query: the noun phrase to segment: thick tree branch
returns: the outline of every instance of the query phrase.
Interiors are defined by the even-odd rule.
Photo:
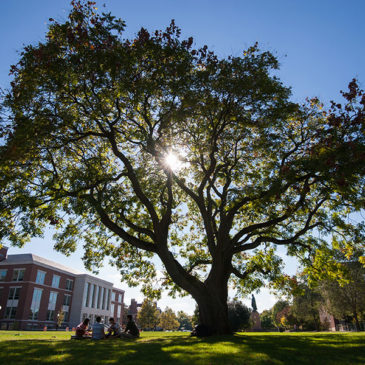
[[[90,203],[94,208],[98,214],[103,224],[113,232],[133,246],[150,252],[156,252],[156,246],[150,242],[144,241],[129,234],[125,231],[113,221],[102,207],[100,203],[89,193],[86,197]]]

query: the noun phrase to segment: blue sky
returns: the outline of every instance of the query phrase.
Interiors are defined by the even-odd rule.
[[[306,97],[317,96],[326,103],[331,99],[340,100],[339,91],[345,89],[349,81],[354,77],[358,78],[361,86],[365,88],[365,24],[363,16],[365,12],[365,0],[255,0],[228,0],[224,1],[210,0],[132,0],[104,0],[97,3],[99,9],[104,10],[102,4],[106,4],[106,10],[126,21],[127,25],[125,37],[132,37],[142,26],[150,30],[165,28],[173,18],[181,28],[183,36],[193,36],[197,46],[207,45],[221,57],[226,57],[231,54],[237,56],[246,48],[258,41],[260,48],[271,51],[278,57],[281,67],[278,74],[286,86],[292,86],[293,100],[302,101]],[[2,0],[0,4],[0,88],[6,88],[10,81],[8,74],[10,65],[16,63],[21,46],[43,40],[49,17],[54,18],[59,21],[65,20],[70,7],[68,0],[16,0],[8,1]],[[82,270],[81,249],[74,255],[68,258],[52,250],[52,235],[50,231],[43,240],[36,240],[22,249],[11,248],[12,253],[31,252]],[[132,298],[143,299],[138,289],[128,289],[121,283],[117,271],[107,266],[100,275],[126,290],[127,303]],[[159,303],[162,308],[169,304],[175,310],[182,309],[191,313],[195,307],[190,299],[173,301],[165,296]],[[276,300],[265,291],[257,296],[258,311],[272,306]],[[295,273],[295,264],[290,261],[289,270]]]

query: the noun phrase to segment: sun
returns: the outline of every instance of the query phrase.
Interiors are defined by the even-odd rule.
[[[173,171],[177,171],[181,166],[181,162],[178,157],[174,152],[170,151],[166,156],[164,159],[164,163],[168,166],[167,167]]]

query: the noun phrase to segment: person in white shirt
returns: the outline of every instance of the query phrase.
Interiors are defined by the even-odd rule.
[[[98,340],[101,339],[105,338],[104,327],[104,326],[101,322],[101,317],[99,316],[97,317],[96,318],[96,322],[93,324],[92,329],[92,339]]]

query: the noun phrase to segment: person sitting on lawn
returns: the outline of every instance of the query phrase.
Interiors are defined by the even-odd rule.
[[[98,340],[101,339],[105,338],[104,327],[104,326],[101,322],[101,317],[99,316],[96,317],[96,322],[93,324],[92,329],[92,339]]]
[[[76,328],[76,337],[83,338],[90,338],[90,334],[88,331],[88,327],[90,320],[89,318],[85,318],[84,321],[79,324]]]
[[[138,338],[140,335],[139,330],[134,321],[132,315],[127,315],[127,317],[128,321],[124,331],[121,335],[120,337],[123,338]]]
[[[106,335],[107,339],[109,337],[114,337],[112,338],[119,337],[121,333],[121,330],[119,324],[116,322],[115,322],[114,318],[110,318],[109,321],[110,327],[109,325],[108,332]]]

